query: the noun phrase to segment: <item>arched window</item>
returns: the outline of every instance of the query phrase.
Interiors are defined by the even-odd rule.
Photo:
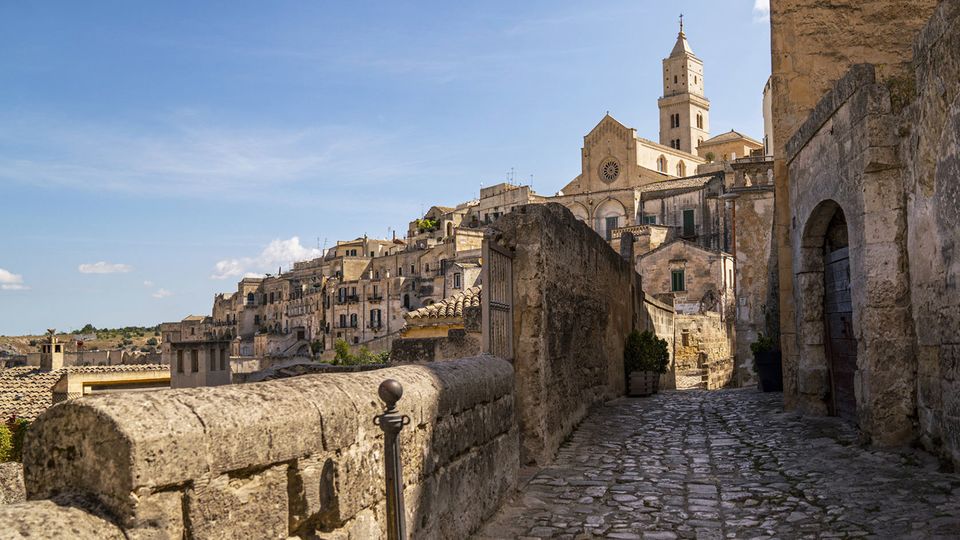
[[[698,113],[697,116],[696,120],[697,126],[699,129],[703,129],[703,118],[702,114]]]
[[[247,294],[247,305],[254,305],[255,301],[255,296],[253,292]]]
[[[667,170],[667,162],[666,157],[662,155],[658,158],[657,163],[657,171],[665,173]]]
[[[678,177],[682,177],[685,176],[685,163],[682,161],[677,162],[676,171]]]
[[[453,236],[453,224],[448,222],[447,225],[447,236]]]

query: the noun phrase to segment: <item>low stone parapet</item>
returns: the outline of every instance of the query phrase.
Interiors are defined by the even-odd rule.
[[[404,366],[364,373],[312,375],[254,384],[89,397],[51,407],[32,426],[24,450],[24,475],[28,499],[49,499],[66,494],[103,507],[109,519],[104,526],[118,526],[128,538],[286,538],[290,536],[336,538],[377,538],[384,534],[385,510],[382,432],[371,420],[383,410],[377,396],[378,384],[389,377],[401,382],[405,393],[398,406],[412,421],[400,434],[408,530],[416,538],[466,538],[495,511],[516,482],[519,459],[511,364],[486,356],[433,364]],[[50,503],[34,501],[8,507],[5,517],[16,524],[33,522],[27,514]],[[39,524],[25,529],[41,538],[49,527]]]

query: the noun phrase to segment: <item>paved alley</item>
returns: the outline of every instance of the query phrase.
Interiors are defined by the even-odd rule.
[[[620,399],[601,407],[585,420],[551,465],[538,471],[521,490],[479,534],[476,538],[605,538],[628,539],[719,538],[955,538],[960,537],[960,475],[938,472],[938,461],[923,452],[909,450],[885,451],[859,446],[856,431],[833,418],[804,418],[782,411],[781,394],[763,394],[753,390],[665,392],[650,398]]]

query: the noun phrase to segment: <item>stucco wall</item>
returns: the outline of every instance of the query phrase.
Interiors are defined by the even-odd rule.
[[[624,339],[632,329],[645,327],[642,293],[639,288],[639,278],[628,261],[623,259],[599,236],[561,204],[526,205],[501,218],[490,229],[489,234],[492,240],[514,250],[513,275],[514,364],[517,375],[517,411],[521,434],[521,457],[523,462],[546,463],[551,459],[561,443],[593,405],[624,393],[623,353]]]
[[[32,501],[4,510],[9,531],[37,532],[51,525],[36,522],[36,516],[52,512],[51,520],[70,512],[90,516],[71,507],[101,506],[114,524],[92,518],[78,518],[77,524],[94,527],[90,537],[116,535],[116,525],[130,538],[285,538],[289,537],[376,538],[384,534],[383,436],[371,419],[382,410],[376,391],[381,380],[394,377],[405,386],[399,408],[412,422],[400,433],[408,530],[414,538],[464,538],[490,516],[515,484],[518,467],[518,439],[514,417],[513,372],[508,363],[490,356],[416,366],[405,366],[364,373],[309,375],[287,380],[222,387],[90,397],[52,407],[30,428],[24,452],[24,475],[28,499],[71,496],[67,507],[51,508],[49,501]]]

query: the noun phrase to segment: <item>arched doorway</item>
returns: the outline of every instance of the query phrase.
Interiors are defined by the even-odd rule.
[[[824,329],[824,350],[830,377],[830,405],[832,414],[851,421],[857,421],[857,408],[855,388],[855,376],[857,368],[857,342],[853,333],[853,311],[850,276],[850,261],[847,224],[842,208],[836,207],[824,233],[823,246],[823,274],[824,292],[823,307]]]

